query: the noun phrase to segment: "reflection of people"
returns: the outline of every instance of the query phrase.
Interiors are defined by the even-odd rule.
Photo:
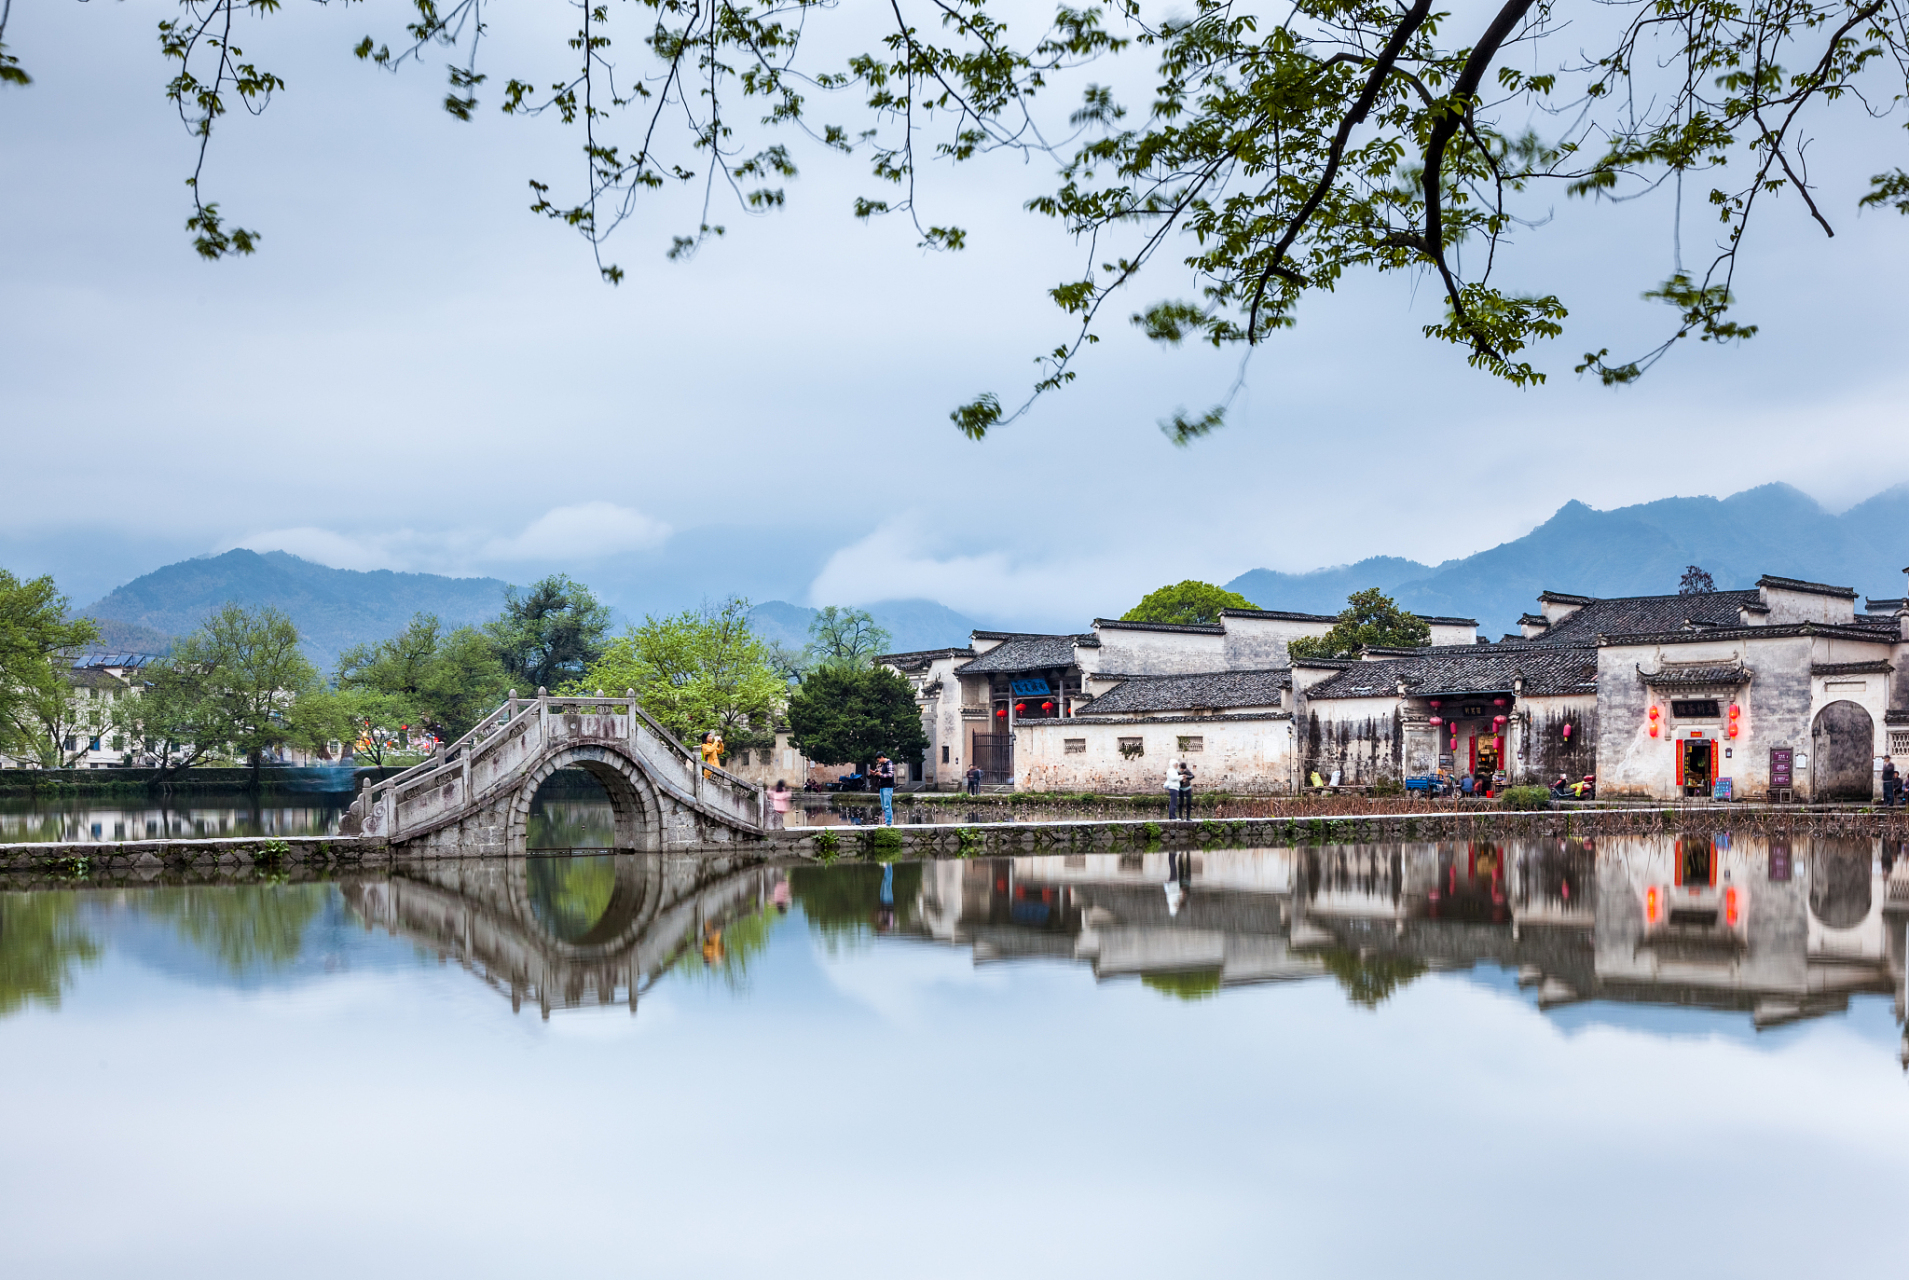
[[[1170,917],[1176,916],[1190,892],[1191,854],[1169,852],[1169,877],[1164,887]]]
[[[782,829],[785,824],[785,817],[791,807],[791,795],[784,780],[778,779],[770,795],[773,828]]]
[[[792,891],[789,883],[786,878],[777,881],[772,891],[772,903],[779,914],[785,914],[789,911],[792,900]]]
[[[875,923],[877,932],[884,933],[890,932],[894,929],[896,920],[894,905],[893,864],[884,864],[879,894],[879,904]]]
[[[701,948],[702,958],[706,966],[712,966],[721,962],[723,957],[722,931],[711,924],[705,924],[704,935]]]
[[[893,762],[885,753],[877,756],[875,768],[876,781],[880,794],[884,825],[893,826],[893,798],[895,782],[895,770]]]

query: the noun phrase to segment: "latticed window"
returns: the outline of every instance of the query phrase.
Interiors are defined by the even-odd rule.
[[[1203,752],[1203,736],[1178,736],[1178,750],[1184,753]]]
[[[1082,738],[1066,738],[1064,742],[1064,752],[1068,754],[1084,754],[1086,750],[1086,740]]]
[[[1909,755],[1909,729],[1891,729],[1889,733],[1889,753],[1893,756],[1900,756]]]

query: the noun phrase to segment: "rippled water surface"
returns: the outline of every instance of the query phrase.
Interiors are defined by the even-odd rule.
[[[1902,1067],[1903,942],[1909,870],[1881,843],[1705,839],[1384,845],[776,868],[624,854],[456,863],[332,883],[0,893],[0,1078],[10,1098],[0,1172],[0,1274],[24,1276],[656,1275],[987,1276],[1524,1276],[1901,1274],[1900,1206],[1909,1186],[1909,1087]]]

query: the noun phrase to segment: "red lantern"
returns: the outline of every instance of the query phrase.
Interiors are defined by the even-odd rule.
[[[1042,708],[1045,712],[1052,712],[1054,705],[1051,701],[1046,701],[1041,704]]]
[[[1572,725],[1567,721],[1562,727],[1562,736],[1567,742],[1572,734]]]
[[[1501,727],[1507,723],[1508,717],[1502,714],[1494,716],[1494,724]]]
[[[1500,707],[1507,705],[1507,699],[1501,697],[1494,699],[1493,705]]]
[[[1428,724],[1434,727],[1440,726],[1443,722],[1440,716],[1433,714],[1428,719]]]
[[[1442,704],[1440,699],[1430,699],[1429,704],[1432,709],[1437,710]]]
[[[1025,703],[1016,703],[1014,709],[1017,714],[1025,714]]]
[[[1007,714],[1006,708],[996,710],[996,718],[1005,718]]]

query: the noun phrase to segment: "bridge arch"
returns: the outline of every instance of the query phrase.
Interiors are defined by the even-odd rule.
[[[589,774],[604,790],[613,811],[616,849],[654,851],[663,846],[662,799],[638,762],[612,746],[579,744],[552,751],[525,776],[510,804],[507,820],[507,849],[527,850],[529,814],[536,795],[543,783],[560,769],[577,768]]]

